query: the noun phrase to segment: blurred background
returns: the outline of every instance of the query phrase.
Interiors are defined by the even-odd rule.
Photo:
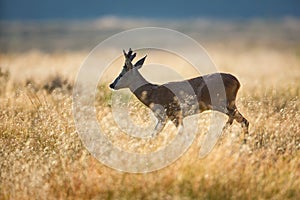
[[[106,0],[91,0],[87,1],[73,0],[60,1],[56,0],[46,2],[35,0],[20,1],[16,0],[0,0],[0,52],[22,52],[32,50],[39,50],[45,52],[79,50],[90,50],[103,40],[116,33],[131,28],[147,26],[156,26],[174,29],[182,32],[194,38],[203,45],[212,43],[226,46],[236,44],[236,40],[241,39],[237,43],[248,45],[261,45],[295,46],[299,45],[300,25],[298,18],[300,17],[300,2],[296,0],[266,0],[262,1],[258,0],[250,1],[246,0],[208,1],[200,0],[180,1],[160,1],[156,0],[148,1],[131,0],[127,1],[117,0],[113,2]]]

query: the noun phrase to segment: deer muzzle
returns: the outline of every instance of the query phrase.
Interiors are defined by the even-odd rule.
[[[116,88],[115,87],[115,84],[113,83],[112,83],[108,86],[112,89]]]

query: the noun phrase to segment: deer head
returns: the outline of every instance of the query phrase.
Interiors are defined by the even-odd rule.
[[[137,75],[139,73],[138,70],[139,69],[142,67],[144,62],[146,58],[146,56],[141,59],[134,64],[133,66],[132,61],[136,56],[136,53],[132,53],[134,52],[130,48],[127,54],[123,49],[123,53],[125,58],[125,63],[121,72],[117,78],[115,79],[113,83],[111,83],[109,87],[117,90],[123,88],[128,88],[130,84],[134,81],[134,79]]]

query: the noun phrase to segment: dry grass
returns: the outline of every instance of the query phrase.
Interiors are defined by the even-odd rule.
[[[238,136],[241,130],[236,123],[225,132],[213,152],[203,159],[198,159],[200,137],[205,131],[205,127],[200,128],[197,139],[186,154],[169,167],[147,174],[131,174],[118,172],[105,166],[92,157],[82,144],[77,134],[73,120],[71,94],[67,86],[72,85],[78,68],[86,53],[70,53],[49,55],[37,52],[22,54],[0,54],[0,65],[2,69],[0,80],[0,179],[0,199],[191,199],[300,199],[300,78],[300,59],[293,49],[285,51],[264,47],[259,47],[250,49],[229,50],[224,47],[216,47],[211,45],[208,50],[222,71],[229,71],[236,75],[243,84],[238,97],[238,106],[243,114],[249,119],[251,137],[247,145],[242,145],[242,141]],[[110,91],[102,87],[98,97],[105,106],[109,99]],[[50,84],[60,79],[61,85],[49,92],[45,86]],[[98,112],[100,120],[109,111],[108,107]],[[142,115],[135,118],[145,120]],[[205,121],[205,113],[200,119]],[[133,109],[144,109],[138,106]],[[55,77],[49,81],[51,75]]]

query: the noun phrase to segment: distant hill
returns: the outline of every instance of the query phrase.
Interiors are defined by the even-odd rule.
[[[125,30],[150,26],[174,29],[190,36],[202,44],[206,44],[231,45],[235,43],[252,46],[259,45],[290,47],[294,47],[299,48],[300,40],[300,19],[294,18],[285,18],[273,20],[260,19],[244,20],[218,20],[201,18],[176,20],[149,20],[145,19],[125,18],[111,16],[92,20],[83,20],[79,21],[75,20],[51,21],[28,21],[24,22],[12,21],[4,21],[0,22],[0,52],[22,52],[30,50],[38,50],[50,52],[56,51],[83,50],[90,50],[98,44],[113,35]]]

